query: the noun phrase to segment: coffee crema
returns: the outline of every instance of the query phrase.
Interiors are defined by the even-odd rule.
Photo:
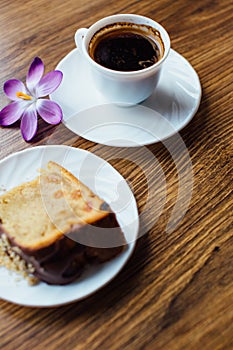
[[[89,44],[89,54],[94,61],[104,67],[118,71],[138,71],[150,67],[162,58],[164,49],[162,41],[159,32],[150,26],[142,25],[136,25],[132,23],[116,23],[105,27],[96,32]]]

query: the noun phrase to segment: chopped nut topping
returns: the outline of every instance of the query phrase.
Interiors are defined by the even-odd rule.
[[[0,238],[0,266],[3,266],[10,270],[15,272],[19,274],[28,280],[29,285],[34,285],[38,283],[38,279],[31,274],[33,274],[35,270],[32,264],[27,264],[27,263],[19,254],[21,250],[17,247],[12,247],[9,242],[6,235],[2,234]]]

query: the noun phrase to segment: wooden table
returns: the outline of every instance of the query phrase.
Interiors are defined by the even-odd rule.
[[[233,111],[232,80],[232,42],[233,32],[232,0],[209,0],[112,1],[97,0],[90,2],[79,0],[40,0],[10,1],[2,0],[0,16],[0,84],[13,77],[24,80],[28,68],[35,55],[42,58],[48,71],[53,70],[59,61],[75,47],[73,37],[77,28],[89,26],[102,17],[117,13],[137,13],[153,18],[162,24],[170,34],[173,48],[185,57],[192,65],[199,75],[203,91],[200,107],[194,118],[180,133],[189,155],[183,153],[175,135],[165,143],[156,143],[145,148],[158,160],[156,164],[144,161],[145,171],[125,156],[125,149],[98,145],[75,135],[61,124],[55,127],[47,124],[40,119],[38,133],[31,143],[27,143],[22,139],[18,124],[7,128],[0,128],[0,158],[20,150],[50,143],[64,144],[94,152],[107,159],[111,151],[111,163],[128,181],[136,198],[140,214],[145,213],[144,206],[148,197],[148,177],[157,199],[158,184],[156,174],[157,169],[162,169],[166,180],[166,203],[159,217],[154,221],[158,208],[156,200],[151,199],[150,207],[143,219],[149,230],[138,241],[134,254],[126,266],[112,282],[92,296],[82,301],[57,308],[47,309],[27,308],[0,300],[0,349],[149,349],[233,349],[233,278],[232,195],[232,118]],[[173,231],[167,232],[166,228],[179,195],[179,176],[184,177],[191,160],[192,166],[193,184],[191,200],[184,216],[178,223]],[[143,154],[141,147],[133,149],[132,153],[139,163]],[[9,102],[1,87],[0,98],[1,108]],[[175,162],[168,148],[168,143],[176,157]],[[180,202],[180,212],[184,209]]]

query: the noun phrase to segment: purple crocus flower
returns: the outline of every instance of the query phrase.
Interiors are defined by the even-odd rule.
[[[27,141],[30,141],[36,134],[38,123],[37,115],[40,115],[43,120],[50,124],[57,124],[61,122],[62,118],[62,110],[58,104],[48,99],[43,99],[40,97],[44,97],[50,94],[57,89],[61,82],[63,76],[61,71],[52,71],[48,73],[43,77],[44,69],[44,65],[42,61],[39,57],[35,57],[29,69],[26,79],[26,88],[22,81],[15,79],[13,79],[6,81],[3,88],[5,93],[12,101],[12,102],[0,111],[0,126],[7,126],[12,124],[21,118],[20,127],[23,138]]]

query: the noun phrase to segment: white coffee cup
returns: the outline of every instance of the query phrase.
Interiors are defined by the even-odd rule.
[[[109,102],[122,105],[133,105],[141,102],[150,96],[154,90],[158,82],[163,64],[168,56],[170,49],[170,39],[168,33],[160,24],[149,18],[140,15],[132,14],[118,14],[116,15],[108,16],[98,21],[88,28],[81,28],[76,31],[75,38],[76,45],[81,51],[89,65],[93,75],[93,81],[96,85],[97,89],[104,95]],[[146,31],[152,28],[158,35],[158,43],[156,40],[156,43],[160,50],[161,58],[155,63],[147,68],[131,71],[122,71],[110,69],[103,66],[96,62],[89,54],[89,47],[91,40],[96,33],[107,26],[118,23],[130,23]]]

